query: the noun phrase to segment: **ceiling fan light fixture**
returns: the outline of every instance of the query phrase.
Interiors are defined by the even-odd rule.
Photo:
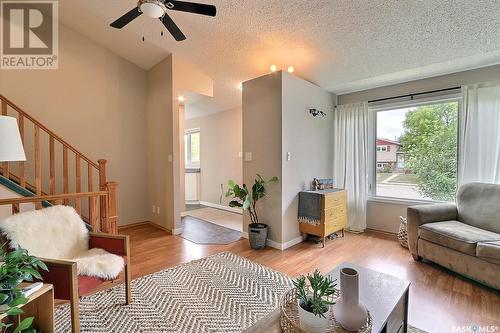
[[[155,2],[145,2],[140,5],[140,9],[143,13],[152,18],[159,18],[163,16],[164,14],[164,10],[161,5]]]

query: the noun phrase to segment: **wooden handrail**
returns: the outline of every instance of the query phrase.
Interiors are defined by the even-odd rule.
[[[0,94],[0,99],[6,103],[12,108],[24,116],[24,117],[32,122],[41,129],[51,136],[65,147],[70,150],[74,153],[78,155],[88,163],[98,170],[99,168],[98,164],[94,162],[88,158],[74,147],[68,143],[56,134],[41,123],[28,114],[15,104],[4,96]]]
[[[66,194],[50,195],[43,196],[25,197],[5,199],[0,199],[0,205],[6,205],[28,203],[33,203],[47,201],[55,201],[67,199],[83,198],[96,197],[104,197],[108,196],[108,191],[96,191],[94,192],[70,193]]]
[[[85,219],[83,214],[82,199],[88,200],[88,219],[92,225],[97,225],[109,232],[116,232],[117,228],[116,203],[116,183],[108,182],[106,178],[106,159],[101,159],[96,163],[91,160],[41,123],[28,114],[15,104],[0,93],[1,115],[7,115],[9,106],[17,115],[21,137],[24,143],[26,127],[33,126],[33,148],[34,156],[27,159],[34,159],[34,185],[29,184],[25,176],[25,162],[9,162],[18,164],[19,176],[13,174],[8,162],[0,163],[1,174],[8,179],[16,181],[20,186],[33,192],[35,197],[8,199],[0,199],[0,205],[6,205],[11,204],[13,213],[19,212],[19,203],[34,203],[36,209],[41,209],[44,202],[55,204],[73,205],[77,212]],[[49,162],[49,179],[45,183],[42,179],[42,153],[43,149],[42,145],[48,144]],[[56,159],[55,142],[62,145],[62,157]],[[62,177],[57,177],[57,171],[56,163],[62,163]],[[87,184],[82,186],[82,170],[86,168]],[[94,192],[94,172],[98,173],[98,183],[96,189],[100,192]],[[48,134],[48,143],[42,142],[42,133]],[[70,182],[74,187],[75,193],[70,193]],[[69,152],[74,153],[74,162],[70,159]],[[59,187],[63,194],[55,194]],[[96,195],[91,193],[102,193],[102,195]],[[75,170],[71,174],[69,170]]]

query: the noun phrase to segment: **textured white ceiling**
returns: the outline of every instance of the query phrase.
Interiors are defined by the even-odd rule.
[[[215,18],[177,12],[171,12],[172,17],[189,39],[183,42],[175,42],[167,32],[160,38],[161,22],[143,16],[119,31],[109,27],[109,23],[135,6],[137,0],[62,0],[60,4],[60,16],[62,23],[84,34],[147,70],[169,53],[178,54],[197,66],[215,80],[214,99],[208,102],[198,101],[194,107],[208,112],[230,108],[241,104],[241,91],[237,88],[239,83],[266,73],[273,62],[283,69],[291,64],[296,68],[296,74],[333,92],[346,92],[493,64],[500,62],[500,0],[261,0],[202,0],[198,2],[216,4],[218,12]],[[143,34],[147,42],[141,41]]]

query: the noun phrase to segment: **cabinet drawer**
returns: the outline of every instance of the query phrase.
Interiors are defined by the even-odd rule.
[[[347,215],[346,212],[347,210],[345,205],[343,204],[339,205],[337,205],[330,208],[324,210],[325,220],[328,218],[335,218],[341,216]]]
[[[328,209],[341,204],[345,204],[346,202],[346,191],[341,191],[332,193],[329,194],[324,196],[324,209]]]
[[[338,216],[340,217],[330,218],[326,220],[325,221],[325,235],[328,235],[345,228],[347,219],[346,216]]]

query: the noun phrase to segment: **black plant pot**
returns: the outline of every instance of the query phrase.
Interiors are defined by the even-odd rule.
[[[267,238],[268,232],[268,227],[266,224],[260,223],[252,223],[250,224],[249,225],[249,239],[251,247],[251,248],[256,249],[261,249],[266,247]]]

